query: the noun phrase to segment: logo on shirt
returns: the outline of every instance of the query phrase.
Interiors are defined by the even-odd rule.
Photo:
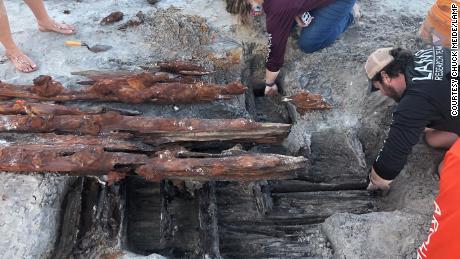
[[[445,74],[444,67],[444,50],[442,46],[436,46],[430,49],[420,50],[414,54],[414,63],[415,65],[414,70],[418,72],[416,76],[412,78],[412,81],[425,80],[434,80],[439,81],[443,80]]]
[[[440,217],[442,216],[442,212],[440,207],[439,206],[435,200],[434,204],[435,206],[435,210],[432,219],[428,237],[426,241],[421,245],[417,251],[417,259],[420,259],[427,258],[427,254],[431,238],[438,230],[440,225],[439,222]]]

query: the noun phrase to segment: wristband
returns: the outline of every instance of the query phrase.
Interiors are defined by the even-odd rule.
[[[267,87],[271,87],[277,83],[273,82],[271,83],[265,83],[266,88]]]

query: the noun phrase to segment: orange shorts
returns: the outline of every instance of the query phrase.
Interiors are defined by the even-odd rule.
[[[460,258],[460,140],[459,138],[446,154],[440,176],[440,187],[439,194],[435,201],[435,208],[427,240],[421,246],[417,251],[417,258],[442,259],[456,259]]]

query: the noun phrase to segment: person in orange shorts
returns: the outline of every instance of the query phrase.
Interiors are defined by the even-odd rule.
[[[440,191],[434,203],[435,208],[428,236],[426,240],[417,251],[417,259],[423,259],[427,258],[432,259],[459,259],[460,233],[460,147],[460,140],[457,140],[446,154],[440,174]]]

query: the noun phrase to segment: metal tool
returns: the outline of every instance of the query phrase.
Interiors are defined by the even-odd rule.
[[[95,45],[91,47],[86,43],[78,41],[65,41],[64,45],[67,46],[83,46],[89,48],[87,49],[95,53],[106,51],[112,48],[112,46],[106,45]]]

